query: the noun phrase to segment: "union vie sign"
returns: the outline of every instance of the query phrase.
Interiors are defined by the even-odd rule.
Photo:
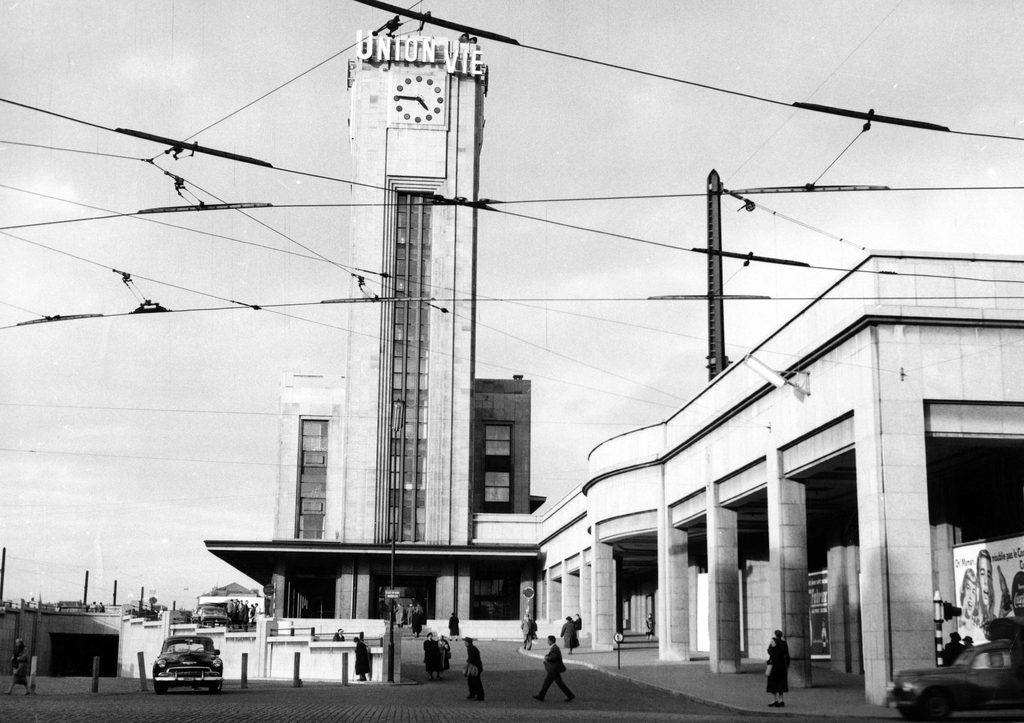
[[[418,36],[394,37],[383,35],[375,35],[359,30],[357,34],[357,57],[362,60],[372,60],[378,62],[410,62],[433,63],[437,62],[437,51],[441,50],[447,72],[478,76],[484,73],[481,49],[474,44],[458,42],[453,43],[447,38],[441,38]]]

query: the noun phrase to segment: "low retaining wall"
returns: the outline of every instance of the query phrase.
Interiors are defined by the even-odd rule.
[[[248,631],[228,629],[223,627],[198,628],[194,625],[171,625],[165,612],[158,621],[147,621],[136,618],[126,618],[122,621],[118,661],[118,674],[123,677],[139,677],[138,653],[143,652],[146,678],[151,678],[151,665],[159,654],[164,639],[169,636],[194,634],[210,637],[224,662],[224,676],[228,679],[240,679],[243,654],[247,654],[247,677],[251,679],[268,679],[289,680],[293,678],[295,652],[300,656],[299,678],[304,680],[342,682],[343,666],[347,667],[348,681],[355,680],[355,636],[361,631],[368,646],[371,660],[371,682],[380,683],[386,680],[388,642],[386,624],[378,620],[335,619],[331,620],[276,619],[261,616]],[[401,682],[401,645],[395,645],[394,681]],[[337,629],[345,629],[345,642],[334,642],[331,638]]]

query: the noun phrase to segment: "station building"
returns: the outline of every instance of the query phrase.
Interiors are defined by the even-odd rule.
[[[477,208],[479,161],[483,138],[483,105],[489,77],[478,47],[467,39],[371,36],[349,66],[352,212],[344,268],[352,271],[349,300],[347,322],[348,338],[340,373],[285,374],[281,393],[280,470],[272,541],[208,541],[208,550],[267,587],[275,616],[297,618],[382,618],[390,607],[384,591],[396,591],[401,605],[420,604],[429,618],[518,620],[536,584],[538,549],[531,513],[544,501],[530,496],[530,381],[518,375],[510,379],[477,379],[475,369]]]
[[[348,262],[355,271],[349,297],[382,298],[348,306],[349,341],[339,374],[287,374],[283,380],[275,531],[272,540],[207,541],[208,550],[267,586],[274,615],[295,618],[380,618],[387,612],[386,587],[424,605],[427,617],[510,623],[531,611],[550,624],[579,612],[590,645],[610,649],[617,631],[642,630],[651,615],[663,660],[707,656],[715,673],[737,673],[743,657],[763,658],[772,630],[782,628],[791,644],[793,684],[810,685],[812,656],[827,658],[837,670],[864,674],[866,698],[883,703],[886,683],[897,669],[935,664],[934,596],[959,602],[953,550],[961,545],[1024,534],[1024,258],[873,252],[763,340],[745,361],[728,366],[670,418],[605,441],[590,453],[588,478],[557,502],[543,506],[530,493],[530,381],[523,379],[488,380],[475,378],[476,203],[487,73],[483,65],[451,62],[451,48],[465,60],[476,47],[432,38],[412,60],[373,54],[350,64],[353,180]]]
[[[1024,530],[1024,258],[878,252],[868,256],[759,344],[748,360],[728,366],[670,418],[605,441],[590,453],[588,479],[543,513],[539,535],[543,568],[542,615],[553,620],[580,609],[591,622],[594,647],[610,647],[617,630],[643,630],[647,614],[653,614],[662,659],[683,659],[706,654],[713,672],[737,673],[742,657],[763,658],[774,628],[786,632],[793,660],[791,683],[810,686],[812,656],[828,657],[836,670],[864,674],[867,700],[881,704],[894,670],[935,665],[934,595],[960,605],[953,549],[966,543],[1021,535]],[[1013,614],[1013,598],[1001,570],[998,587],[988,566],[992,614]],[[958,627],[955,619],[945,623],[943,637]]]

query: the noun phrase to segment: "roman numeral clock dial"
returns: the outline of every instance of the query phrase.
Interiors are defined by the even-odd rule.
[[[389,106],[389,119],[393,125],[399,125],[407,127],[445,127],[447,118],[446,77],[406,71],[395,75],[392,82],[392,90]]]

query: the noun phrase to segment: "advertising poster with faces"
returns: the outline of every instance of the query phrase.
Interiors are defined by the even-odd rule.
[[[961,545],[954,548],[954,571],[956,587],[956,599],[954,604],[962,608],[958,630],[961,636],[971,636],[976,643],[987,641],[982,625],[995,618],[1013,616],[1024,617],[1024,536]]]

